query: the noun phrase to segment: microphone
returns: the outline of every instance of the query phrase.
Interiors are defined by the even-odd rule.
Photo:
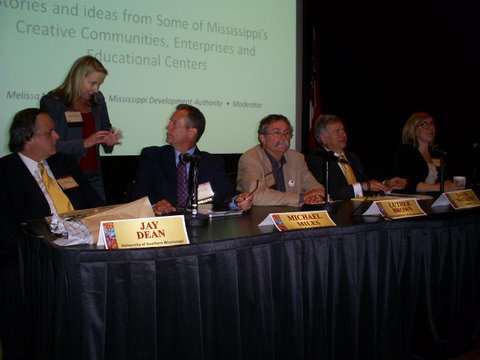
[[[343,157],[339,157],[335,155],[334,156],[335,160],[340,163],[346,164],[350,164],[350,163],[347,159]]]
[[[339,157],[332,151],[328,150],[317,150],[317,154],[326,161],[339,161]]]
[[[201,156],[188,153],[183,153],[185,154],[182,154],[180,159],[183,164],[186,164],[190,162],[196,162],[201,158],[199,157]]]
[[[444,157],[448,155],[448,153],[446,151],[442,150],[437,146],[439,145],[434,145],[430,148],[430,152],[435,156],[439,156]]]
[[[334,155],[339,163],[347,164],[351,166],[353,170],[357,173],[366,181],[368,181],[369,178],[368,178],[363,170],[359,167],[352,163],[347,159],[343,157],[339,157]]]

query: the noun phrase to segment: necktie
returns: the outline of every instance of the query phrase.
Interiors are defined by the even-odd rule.
[[[187,202],[188,194],[188,188],[187,169],[187,165],[180,160],[177,166],[177,207],[185,207]],[[181,160],[181,154],[180,157]]]
[[[357,183],[354,173],[350,165],[346,159],[344,155],[339,155],[339,159],[340,159],[339,163],[342,168],[347,181],[349,185],[351,185]]]
[[[41,174],[42,180],[53,202],[58,214],[60,214],[69,211],[73,211],[74,209],[69,199],[68,198],[59,187],[55,181],[49,176],[42,163],[39,163],[38,166]]]

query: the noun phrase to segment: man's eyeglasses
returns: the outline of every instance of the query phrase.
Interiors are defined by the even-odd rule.
[[[276,131],[269,132],[265,132],[262,134],[266,135],[270,135],[274,137],[281,137],[282,135],[286,137],[287,138],[291,138],[293,134],[293,131],[291,130],[284,130],[283,132],[278,130],[274,130]]]
[[[434,128],[435,127],[435,123],[431,122],[429,122],[423,121],[425,122],[421,122],[416,125],[416,127],[422,127],[424,129]]]

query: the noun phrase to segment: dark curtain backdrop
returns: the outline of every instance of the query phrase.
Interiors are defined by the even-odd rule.
[[[337,114],[345,120],[349,138],[348,147],[359,154],[373,176],[380,176],[391,172],[391,155],[401,142],[401,132],[404,123],[411,114],[418,111],[430,111],[437,123],[437,143],[450,153],[447,166],[454,168],[456,173],[472,176],[474,168],[479,166],[480,150],[472,151],[471,144],[480,141],[480,134],[475,125],[478,121],[478,107],[480,96],[480,48],[478,40],[480,33],[480,2],[472,0],[446,1],[411,0],[394,2],[330,1],[305,0],[304,5],[304,33],[305,49],[304,58],[306,90],[310,76],[311,27],[315,26],[317,35],[320,67],[320,87],[323,113]],[[305,123],[308,122],[308,111],[304,111]],[[305,99],[308,103],[308,91]]]

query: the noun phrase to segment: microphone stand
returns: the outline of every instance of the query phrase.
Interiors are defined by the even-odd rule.
[[[430,151],[432,155],[440,157],[440,194],[443,194],[444,190],[444,180],[445,160],[446,155],[447,157],[447,152],[443,151],[444,150],[439,149],[438,145],[433,145],[430,149]]]
[[[193,175],[193,181],[191,193],[191,208],[192,206],[191,214],[185,216],[186,224],[193,227],[204,226],[208,223],[208,218],[201,216],[198,212],[198,160],[196,159],[191,160]]]
[[[330,199],[329,184],[329,160],[327,160],[325,164],[325,203],[328,204],[330,203]]]
[[[329,182],[330,184],[330,161],[336,161],[337,157],[332,153],[334,152],[328,152],[322,155],[324,157],[325,161],[325,204],[322,204],[320,207],[324,210],[332,212],[336,211],[336,208],[331,204],[330,191],[329,192],[330,187]]]
[[[444,157],[442,154],[440,157],[440,194],[443,194],[444,192],[444,170],[445,166]]]

